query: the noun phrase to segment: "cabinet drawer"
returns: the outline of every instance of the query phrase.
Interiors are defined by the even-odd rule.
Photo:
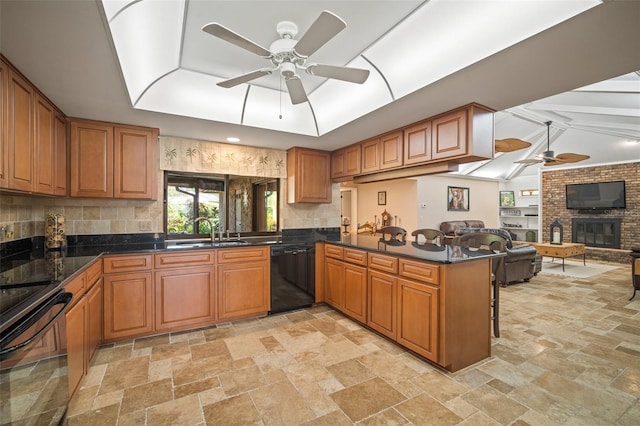
[[[390,256],[383,255],[375,253],[368,253],[368,264],[370,268],[379,270],[395,274],[399,273],[398,272],[398,259],[394,257]]]
[[[399,259],[399,275],[421,281],[433,284],[439,284],[439,269],[437,265],[428,264],[424,262],[420,262],[403,259]]]
[[[325,244],[325,256],[328,257],[339,259],[343,259],[344,254],[344,250],[343,247],[338,246],[330,244]]]
[[[348,262],[364,266],[368,265],[367,264],[367,254],[365,251],[352,249],[350,248],[344,248],[344,260]]]
[[[222,264],[258,260],[267,260],[269,253],[269,247],[261,247],[242,248],[224,249],[219,249],[217,256],[218,263]]]
[[[180,267],[198,266],[207,265],[213,265],[215,262],[215,250],[201,250],[196,251],[191,251],[179,253],[160,253],[155,255],[154,265],[156,269],[162,269]]]
[[[83,272],[78,275],[66,284],[65,285],[65,291],[69,292],[73,294],[73,304],[77,303],[84,294],[87,288],[86,274],[87,273]]]
[[[152,269],[152,254],[148,254],[146,255],[133,255],[111,256],[105,257],[103,266],[105,274],[114,273],[136,271],[148,270]]]
[[[102,259],[98,259],[91,265],[87,268],[86,273],[86,277],[87,289],[89,289],[101,278],[102,274]]]

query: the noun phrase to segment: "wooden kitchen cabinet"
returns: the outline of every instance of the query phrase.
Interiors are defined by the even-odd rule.
[[[403,131],[397,131],[363,142],[362,143],[362,173],[375,172],[403,166]]]
[[[295,147],[287,150],[287,197],[288,203],[331,203],[332,199],[331,172],[331,154],[326,151],[305,148]]]
[[[402,278],[398,278],[397,283],[398,325],[396,338],[399,343],[430,360],[438,363],[438,352],[439,348],[438,341],[439,289],[438,287],[412,281]]]
[[[116,126],[111,123],[72,119],[70,125],[70,160],[71,164],[70,177],[70,196],[75,197],[143,199],[153,200],[157,198],[157,174],[158,130],[150,128]]]
[[[403,165],[414,165],[430,161],[432,159],[431,138],[431,121],[426,121],[410,126],[404,130],[404,144]]]
[[[368,311],[365,324],[384,335],[392,339],[396,340],[396,308],[397,279],[395,276],[373,270],[369,270],[368,275],[368,280],[367,297]]]
[[[87,303],[85,298],[81,298],[81,300],[71,307],[66,314],[67,352],[68,379],[69,383],[69,393],[71,397],[74,394],[85,373],[85,362],[86,334],[85,330],[86,316],[86,307]]]
[[[344,272],[343,262],[339,260],[327,257],[325,260],[325,301],[332,306],[339,310],[344,310],[345,295]]]
[[[432,159],[441,159],[466,154],[467,150],[467,110],[465,109],[447,114],[434,119],[431,124],[433,141],[432,150]]]
[[[35,120],[35,149],[36,155],[35,168],[35,191],[44,194],[67,196],[67,153],[66,130],[66,120],[63,114],[56,109],[47,99],[36,93]]]
[[[8,188],[8,166],[9,162],[8,151],[8,66],[0,56],[0,188]]]
[[[361,173],[361,144],[354,144],[338,150],[331,154],[331,178],[335,180],[345,180]]]
[[[366,267],[367,257],[364,251],[348,248],[344,248],[332,245],[325,245],[325,301],[337,309],[361,321],[366,323],[367,307],[366,295],[367,289],[367,272]]]
[[[153,331],[153,284],[151,271],[142,271],[116,274],[104,274],[103,314],[104,322],[103,329],[105,341],[110,341],[147,334]]]
[[[270,309],[270,291],[269,248],[262,246],[226,249],[218,249],[218,271],[217,275],[218,297],[218,320],[228,320],[259,315],[266,315]]]
[[[90,291],[86,294],[87,303],[86,307],[87,311],[87,328],[86,357],[87,367],[95,354],[103,339],[102,327],[103,323],[103,290],[102,277],[100,276],[99,280],[94,284]]]
[[[344,312],[356,319],[364,323],[367,317],[367,269],[362,266],[354,265],[344,262]]]
[[[35,149],[34,128],[35,90],[26,79],[9,67],[7,93],[8,93],[7,130],[8,174],[7,186],[11,189],[31,192],[35,190]]]
[[[154,292],[155,296],[155,331],[161,331],[213,323],[216,319],[216,290],[215,267],[211,266],[199,266],[164,270],[155,272]]]

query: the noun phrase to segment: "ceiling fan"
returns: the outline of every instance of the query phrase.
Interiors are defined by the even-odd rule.
[[[553,166],[566,163],[572,163],[582,161],[590,158],[590,156],[588,155],[572,153],[562,153],[554,156],[554,151],[550,151],[550,127],[552,123],[551,121],[544,122],[547,126],[547,150],[543,152],[541,156],[534,158],[520,160],[513,162],[518,164],[532,165],[538,163],[544,163],[545,166]]]
[[[278,22],[276,29],[281,38],[273,42],[268,49],[238,34],[218,23],[210,23],[203,26],[201,30],[271,61],[273,68],[263,68],[217,83],[218,86],[229,88],[268,75],[277,70],[285,80],[292,104],[300,104],[308,100],[305,90],[299,77],[296,73],[297,69],[303,70],[312,75],[361,84],[365,82],[369,75],[369,70],[355,68],[309,63],[306,59],[346,27],[346,23],[336,15],[324,10],[299,40],[295,39],[299,29],[295,23],[288,21]]]

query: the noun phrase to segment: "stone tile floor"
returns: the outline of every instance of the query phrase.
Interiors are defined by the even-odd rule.
[[[640,425],[640,294],[630,303],[630,267],[623,267],[585,280],[540,274],[527,283],[501,288],[501,338],[493,338],[492,357],[453,374],[433,367],[326,306],[189,332],[167,334],[101,347],[70,409],[69,425],[243,425],[247,424],[284,425],[394,425],[413,424],[440,425]]]

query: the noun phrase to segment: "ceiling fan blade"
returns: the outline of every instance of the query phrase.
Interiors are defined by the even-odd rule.
[[[518,139],[514,138],[507,138],[505,139],[495,140],[495,152],[511,152],[529,147],[531,143]]]
[[[286,83],[290,98],[293,105],[303,103],[308,101],[306,93],[301,81],[298,76],[293,76],[286,79]]]
[[[556,161],[560,161],[566,163],[570,163],[582,161],[590,158],[590,156],[588,155],[579,154],[571,153],[561,153],[563,154],[558,154],[555,159]]]
[[[263,57],[267,58],[271,56],[271,52],[265,48],[225,27],[217,23],[210,23],[203,26],[202,30],[212,35],[251,52]]]
[[[562,164],[566,164],[565,163],[564,161],[548,160],[550,161],[545,161],[544,164],[545,167],[554,166]]]
[[[226,88],[230,88],[235,86],[255,79],[272,73],[271,69],[266,68],[264,69],[258,70],[238,76],[232,78],[221,82],[217,83],[218,86]]]
[[[323,11],[311,26],[299,40],[294,47],[295,52],[302,56],[308,57],[316,51],[346,27],[346,23],[340,18],[334,14],[328,11]]]
[[[541,159],[535,159],[531,158],[533,159],[526,159],[515,161],[513,162],[515,163],[528,165],[532,165],[534,164],[543,162],[543,160]]]
[[[369,70],[354,68],[316,64],[312,64],[307,67],[307,72],[313,75],[323,77],[361,84],[365,82],[370,74]]]

